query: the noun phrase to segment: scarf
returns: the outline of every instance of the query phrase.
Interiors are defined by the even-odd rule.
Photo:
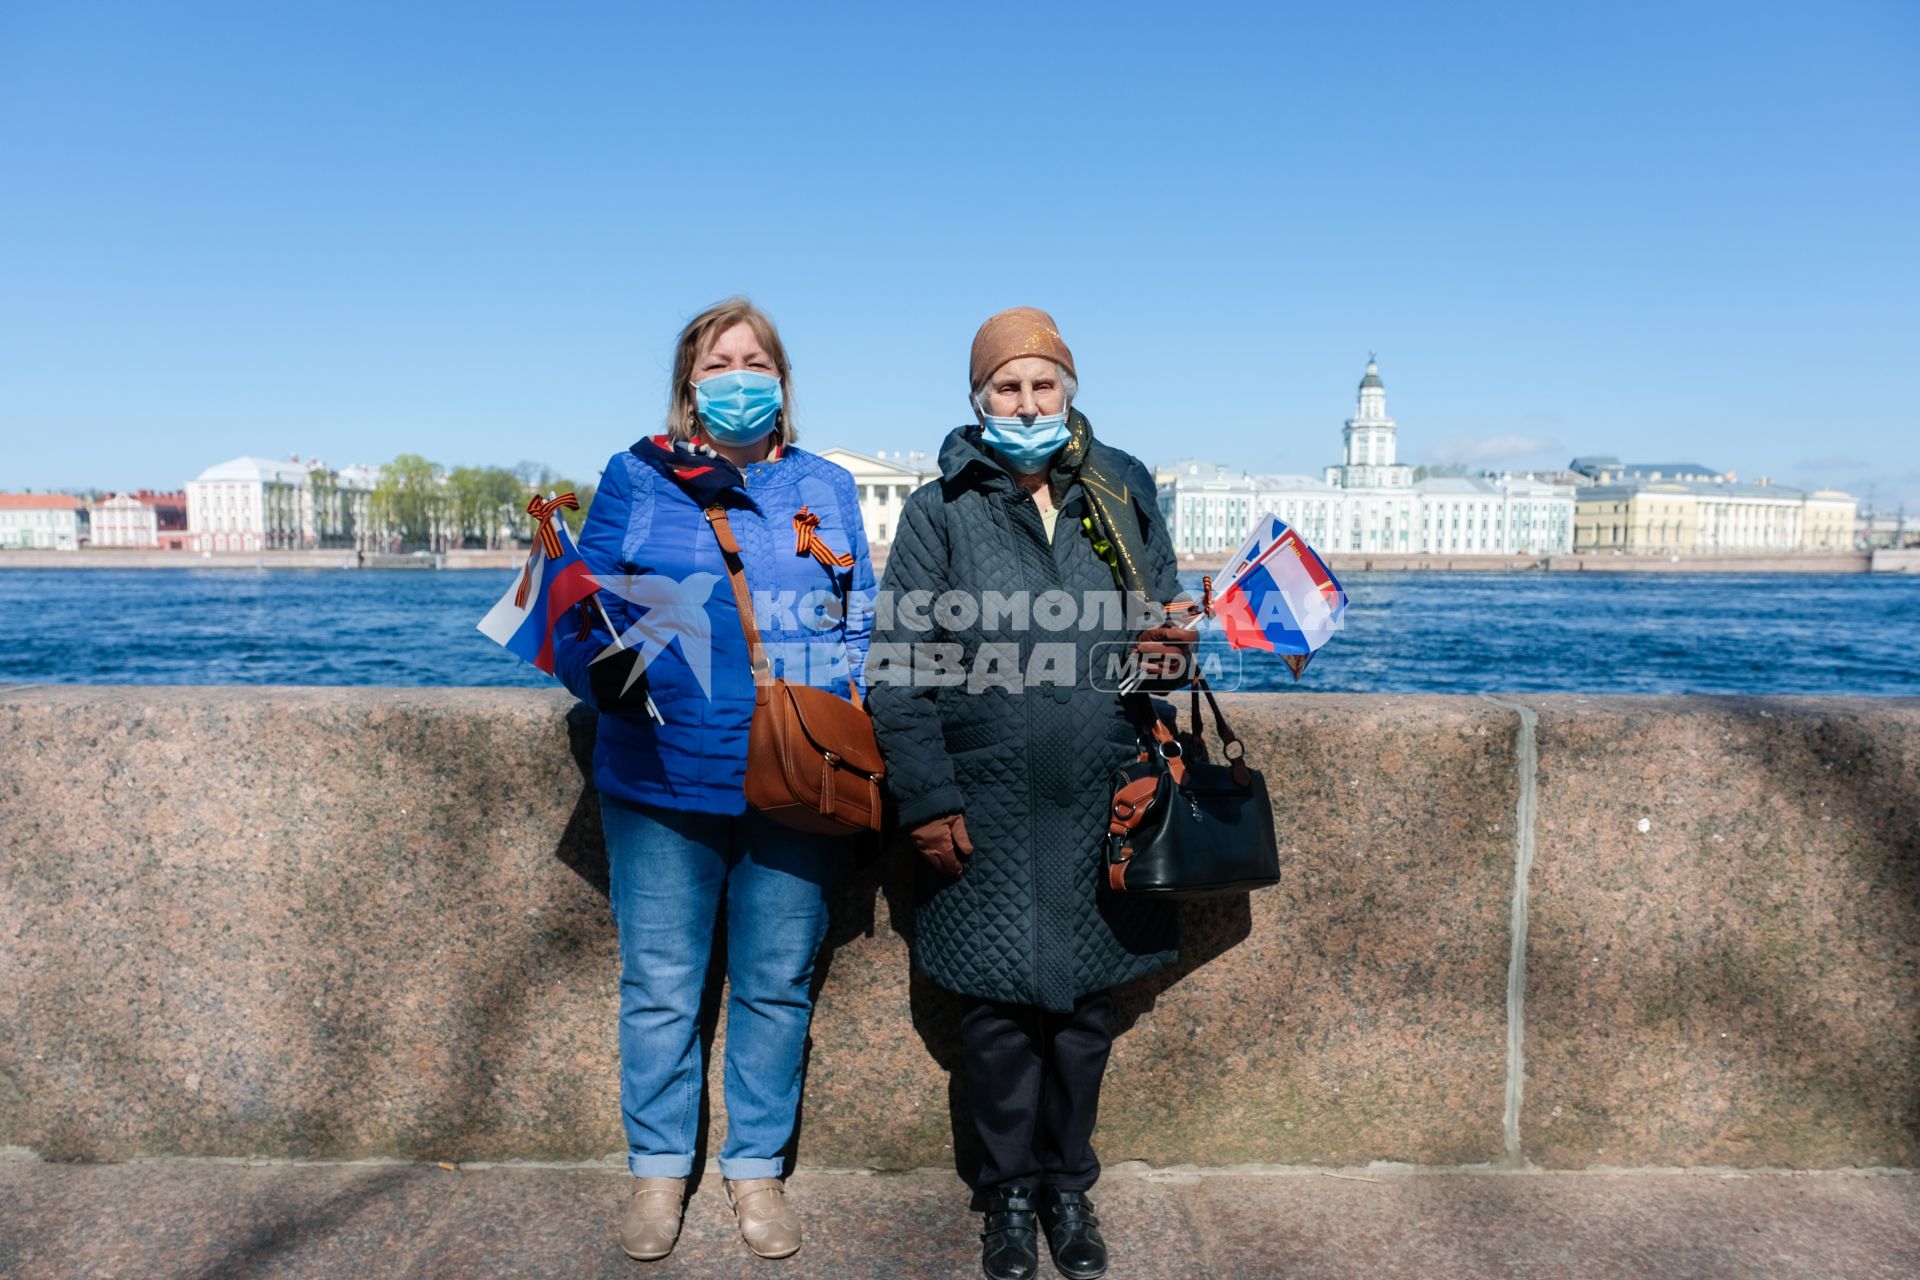
[[[1049,469],[1049,482],[1057,499],[1078,478],[1090,512],[1082,521],[1082,529],[1096,552],[1109,566],[1121,591],[1147,597],[1151,594],[1144,533],[1134,508],[1134,498],[1123,475],[1110,474],[1104,462],[1093,460],[1095,439],[1090,422],[1078,409],[1071,409],[1068,417],[1069,440],[1056,455]]]
[[[630,447],[630,452],[642,462],[678,486],[702,510],[720,503],[731,493],[745,491],[745,479],[741,470],[701,440],[673,440],[664,434],[640,439]],[[777,458],[781,453],[777,446],[771,457]]]

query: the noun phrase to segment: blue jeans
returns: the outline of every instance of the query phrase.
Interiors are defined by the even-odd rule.
[[[603,797],[601,811],[609,855],[611,901],[621,953],[620,1049],[622,1069],[621,1100],[632,1174],[639,1176],[687,1177],[692,1167],[704,1068],[697,1021],[719,908],[726,907],[728,1000],[724,1084],[727,1134],[718,1162],[723,1176],[734,1180],[783,1176],[782,1152],[794,1130],[811,1008],[813,962],[827,931],[830,887],[845,846],[841,838],[794,831],[750,810],[738,817],[676,811]]]

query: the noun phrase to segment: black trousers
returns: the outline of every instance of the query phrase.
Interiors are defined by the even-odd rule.
[[[1088,1190],[1097,1180],[1101,1169],[1090,1140],[1096,1123],[1100,1088],[1113,1038],[1114,1004],[1109,991],[1081,996],[1070,1013],[1053,1013],[1034,1006],[969,998],[961,1018],[961,1045],[969,1102],[985,1152],[976,1185],[976,1208],[985,1192],[1001,1188]]]

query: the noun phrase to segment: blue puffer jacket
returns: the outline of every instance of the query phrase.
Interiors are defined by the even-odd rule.
[[[602,588],[597,597],[622,632],[651,616],[652,634],[629,643],[667,646],[647,655],[647,682],[665,724],[656,724],[644,711],[601,712],[594,757],[595,783],[603,795],[672,809],[733,815],[744,812],[744,772],[754,692],[747,652],[723,556],[699,505],[673,481],[627,450],[609,460],[578,540],[581,555],[602,581],[634,574],[621,591]],[[844,468],[791,446],[779,458],[744,467],[744,493],[733,489],[727,506],[774,676],[846,692],[850,678],[861,679],[871,627],[874,579],[853,479]],[[587,666],[611,639],[598,619],[586,639],[579,639],[577,613],[562,621],[555,637],[555,672],[571,692],[597,710]],[[830,571],[812,554],[798,554],[794,516],[803,506],[819,517],[818,536],[833,553],[852,553],[853,566]]]

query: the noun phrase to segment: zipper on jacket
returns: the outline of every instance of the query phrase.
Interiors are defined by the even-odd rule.
[[[1030,963],[1036,1004],[1044,1008],[1047,997],[1041,951],[1040,918],[1043,895],[1037,835],[1038,816],[1041,811],[1035,772],[1030,765],[1028,772],[1029,790],[1028,825],[1028,868],[1031,899],[1029,918]],[[1018,513],[1022,508],[1031,513],[1032,521],[1044,536],[1044,525],[1032,496],[1014,485],[1015,522],[1025,525],[1025,517]],[[1061,578],[1052,548],[1043,536],[1038,540],[1049,570],[1049,589],[1059,586]],[[1023,680],[1022,702],[1026,720],[1026,742],[1031,748],[1035,720],[1033,692],[1025,689]],[[1032,663],[1033,635],[1028,632],[1027,652],[1023,656],[1023,671]]]

